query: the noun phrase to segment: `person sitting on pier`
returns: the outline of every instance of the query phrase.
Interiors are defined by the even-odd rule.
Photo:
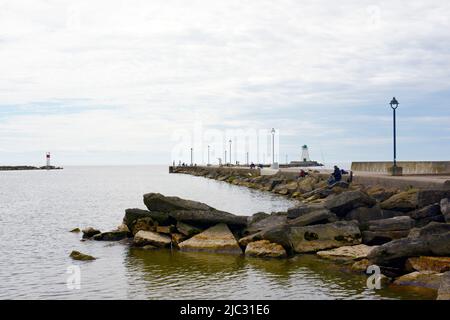
[[[302,178],[308,175],[307,171],[306,173],[303,169],[301,169],[299,175],[300,178]]]
[[[255,164],[252,162],[250,165],[250,169],[255,169]]]
[[[334,166],[334,170],[332,174],[330,176],[328,180],[328,184],[331,185],[339,181],[341,181],[342,177],[342,174],[340,169],[336,166]]]

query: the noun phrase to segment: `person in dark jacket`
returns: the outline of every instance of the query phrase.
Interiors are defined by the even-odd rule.
[[[333,171],[334,182],[337,182],[341,180],[342,179],[342,175],[341,170],[337,167],[339,166],[334,166],[334,173]]]

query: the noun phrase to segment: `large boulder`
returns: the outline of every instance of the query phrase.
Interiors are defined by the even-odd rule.
[[[133,243],[136,246],[142,247],[147,245],[151,245],[160,248],[169,247],[171,244],[171,237],[151,231],[144,231],[142,230],[135,234]]]
[[[266,228],[275,226],[285,224],[287,220],[287,216],[285,212],[276,212],[278,213],[273,213],[262,219],[255,222],[250,223],[244,231],[244,234],[251,234],[256,233]]]
[[[407,238],[398,239],[384,244],[372,250],[368,257],[373,263],[380,265],[403,264],[408,257],[421,256],[450,256],[450,224],[432,222],[425,227],[418,229],[412,229]]]
[[[440,203],[435,203],[409,213],[409,214],[412,218],[416,220],[416,226],[418,227],[422,227],[433,221],[438,222],[445,222],[445,219],[441,212],[441,208],[439,204]]]
[[[408,212],[414,210],[418,207],[418,190],[414,189],[409,189],[411,190],[401,192],[394,195],[389,198],[381,203],[381,208],[387,210],[399,211],[404,212]]]
[[[320,224],[333,222],[337,221],[337,219],[336,215],[327,209],[323,208],[318,210],[309,212],[298,217],[297,218],[288,220],[288,224],[291,226],[304,226],[316,224]]]
[[[325,208],[323,204],[303,204],[303,203],[299,205],[288,209],[287,212],[287,218],[290,219],[294,219],[300,216],[310,212],[322,209],[326,209]]]
[[[213,208],[203,203],[190,200],[188,200],[173,196],[165,196],[159,193],[148,193],[143,195],[144,203],[148,209],[148,210],[153,211],[169,213],[173,211],[181,210],[185,210],[190,211],[190,210],[203,211],[207,211],[214,210]]]
[[[443,272],[450,271],[450,257],[443,257],[423,256],[418,257],[414,257],[408,258],[406,264],[412,269],[416,271],[431,271],[440,273]]]
[[[323,258],[340,261],[358,260],[366,258],[367,256],[374,247],[369,246],[362,244],[351,246],[345,246],[329,250],[321,251],[317,251],[317,255]]]
[[[382,187],[378,186],[373,186],[375,187],[371,187],[366,190],[366,193],[375,199],[380,202],[382,202],[386,200],[392,196],[396,193],[396,190],[392,189],[386,189]]]
[[[356,189],[355,191],[349,191],[343,192],[339,194],[328,197],[325,205],[329,210],[333,212],[340,217],[344,217],[347,213],[356,208],[361,207],[371,207],[376,204],[376,200],[372,198],[365,193]]]
[[[369,221],[382,219],[386,218],[386,216],[379,206],[379,204],[377,204],[371,207],[359,207],[352,210],[345,216],[345,220],[355,220],[359,222],[361,230],[362,229],[366,229],[367,225],[368,225]]]
[[[181,251],[205,251],[210,252],[225,253],[242,254],[242,251],[234,236],[226,224],[221,223],[209,228],[201,233],[196,235],[189,239],[178,244]]]
[[[250,242],[247,246],[245,250],[245,255],[248,256],[267,258],[284,258],[288,256],[284,248],[280,245],[275,243],[271,243],[270,241],[266,240],[259,240],[261,241]]]
[[[440,200],[440,207],[442,215],[443,215],[446,222],[449,223],[450,223],[450,198],[445,198]]]
[[[399,239],[407,237],[410,231],[411,230],[401,230],[381,231],[383,230],[377,231],[369,231],[367,230],[362,232],[362,242],[367,245],[380,245],[391,241],[397,239]]]
[[[409,230],[413,228],[415,224],[414,220],[407,216],[399,216],[396,217],[385,219],[370,221],[368,227],[369,231],[392,231]]]
[[[418,208],[419,207],[420,208],[431,204],[438,203],[444,198],[450,198],[450,190],[420,190],[417,195]]]
[[[416,271],[411,273],[403,275],[397,278],[394,282],[395,285],[407,286],[427,288],[429,289],[438,290],[440,285],[443,274],[441,273],[437,273],[428,271],[424,271],[420,272]]]
[[[289,227],[287,237],[295,253],[317,252],[316,251],[333,248],[344,246],[360,244],[361,242],[361,234],[357,224],[352,221],[338,221],[338,222],[299,227],[295,226]],[[262,237],[266,240],[266,235]]]
[[[446,272],[445,272],[441,278],[441,281],[440,286],[438,290],[438,293],[437,300],[450,300],[450,271]]]
[[[158,222],[155,222],[152,218],[148,217],[144,217],[146,218],[139,218],[131,223],[130,225],[132,228],[132,232],[130,232],[134,235],[138,232],[142,230],[145,231],[156,231],[156,227],[158,226]]]
[[[78,251],[74,250],[73,250],[70,255],[71,258],[75,260],[86,261],[96,260],[96,258],[90,255],[84,254]]]
[[[195,225],[209,227],[220,223],[224,223],[233,226],[245,227],[247,224],[247,217],[234,215],[230,213],[225,212],[216,210],[205,211],[201,210],[181,210],[177,211],[174,211],[169,214],[173,219]]]

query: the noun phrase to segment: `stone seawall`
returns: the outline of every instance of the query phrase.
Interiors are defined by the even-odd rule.
[[[450,175],[450,161],[401,161],[396,163],[398,166],[403,168],[403,174],[409,175]],[[352,162],[351,169],[353,171],[371,172],[388,174],[388,168],[392,167],[393,164],[391,160],[390,162]]]

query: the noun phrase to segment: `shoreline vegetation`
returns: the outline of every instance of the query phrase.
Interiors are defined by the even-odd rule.
[[[304,178],[280,173],[269,176],[261,176],[258,170],[236,170],[232,168],[176,167],[172,172],[200,176],[277,194],[298,200],[298,204],[284,212],[256,213],[251,216],[241,216],[215,209],[203,203],[155,193],[144,194],[143,199],[146,209],[126,209],[122,224],[115,230],[104,232],[91,227],[83,229],[83,240],[112,241],[122,240],[144,250],[155,250],[165,248],[183,251],[201,251],[242,255],[267,259],[287,259],[296,255],[313,254],[341,265],[354,272],[365,273],[375,265],[381,272],[380,278],[383,286],[400,286],[414,290],[421,289],[434,291],[438,300],[450,300],[450,190],[391,189],[365,186],[343,181],[328,186],[327,176],[311,169]],[[84,257],[82,253],[78,252],[71,257],[80,260],[92,260],[93,257]]]
[[[0,166],[0,171],[9,171],[28,170],[59,170],[63,169],[62,167],[52,166],[44,166],[40,167],[32,166],[27,166],[23,165],[25,166]]]

